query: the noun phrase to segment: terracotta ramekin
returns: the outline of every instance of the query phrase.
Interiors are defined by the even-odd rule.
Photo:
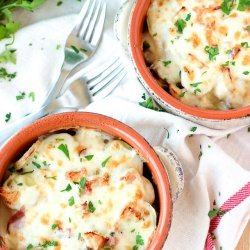
[[[142,33],[146,18],[147,12],[151,2],[151,0],[137,0],[132,11],[129,28],[129,40],[131,57],[133,61],[139,80],[159,105],[161,105],[165,110],[208,127],[220,129],[246,125],[250,123],[250,106],[240,108],[232,110],[224,111],[206,110],[187,105],[178,100],[161,88],[146,65],[143,55],[142,46]]]
[[[7,141],[7,142],[0,150],[0,185],[3,181],[3,175],[10,165],[12,163],[18,159],[40,136],[63,129],[77,128],[82,127],[91,128],[101,130],[114,136],[120,138],[136,149],[138,153],[142,156],[147,163],[147,165],[152,174],[155,185],[156,184],[159,200],[158,222],[156,231],[153,237],[150,245],[148,249],[160,250],[163,246],[168,234],[170,228],[172,213],[172,204],[169,179],[162,163],[157,154],[147,141],[134,130],[126,125],[116,120],[99,114],[82,112],[75,112],[73,113],[66,113],[51,115],[39,120],[24,128]],[[1,250],[5,249],[0,247]]]

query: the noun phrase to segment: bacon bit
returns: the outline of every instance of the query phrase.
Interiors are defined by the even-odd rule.
[[[238,55],[241,50],[239,46],[237,46],[233,48],[232,51],[232,58],[235,59],[237,55]]]
[[[213,8],[214,11],[222,9],[221,8],[221,6],[217,6]]]
[[[24,209],[23,208],[21,209],[11,216],[8,221],[7,226],[7,232],[10,233],[10,225],[23,218],[25,215]]]
[[[88,248],[94,249],[98,249],[98,250],[102,248],[106,243],[106,242],[110,239],[94,232],[86,232],[88,233],[84,233],[84,238],[86,242]]]
[[[82,178],[86,176],[87,170],[86,172],[86,168],[82,168],[81,171],[75,172],[68,172],[66,173],[66,177],[72,181],[73,182],[80,182]]]
[[[78,152],[79,156],[84,155],[86,155],[87,151],[87,149],[86,148],[82,148],[80,145],[77,149],[76,147],[76,151]]]
[[[132,183],[136,178],[136,176],[134,174],[130,173],[127,174],[127,175],[120,178],[120,180],[124,180],[128,183]]]
[[[83,212],[83,216],[87,215],[88,213],[88,202],[86,201],[80,206],[82,206]]]
[[[0,196],[2,196],[5,204],[8,206],[10,206],[15,202],[17,201],[19,196],[19,192],[17,191],[10,192],[6,191],[3,187],[0,187]]]

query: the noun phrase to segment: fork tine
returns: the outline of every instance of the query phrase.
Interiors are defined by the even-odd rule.
[[[118,76],[116,77],[109,82],[100,90],[92,95],[91,98],[92,101],[96,101],[104,98],[110,94],[118,85],[126,75],[127,73],[124,69],[120,74],[116,75]]]
[[[97,20],[100,15],[101,9],[102,11],[103,0],[100,0],[96,8],[94,13],[93,14],[90,22],[87,29],[87,32],[84,39],[89,42],[90,42],[90,40],[95,29],[95,27]]]
[[[115,58],[114,60],[110,61],[105,64],[101,65],[103,66],[95,67],[91,67],[91,70],[90,70],[82,74],[82,75],[84,74],[84,79],[87,83],[88,82],[95,79],[96,78],[97,78],[101,75],[107,70],[114,64],[118,61],[119,61],[119,58]]]
[[[96,2],[96,0],[92,0],[90,5],[89,10],[87,14],[87,16],[85,16],[85,17],[82,21],[81,25],[78,32],[77,33],[78,36],[80,37],[84,37],[86,32],[91,19],[93,13],[95,8]]]
[[[99,81],[98,82],[95,86],[94,86],[90,88],[88,87],[89,88],[89,92],[94,96],[97,93],[105,86],[116,77],[125,69],[121,66],[120,66],[116,68],[104,79]]]
[[[107,6],[106,2],[104,2],[101,14],[100,14],[99,18],[95,24],[95,26],[93,30],[91,40],[90,42],[92,46],[96,46],[98,45],[101,38],[102,33],[105,22],[106,12]]]
[[[117,69],[121,66],[121,62],[118,60],[114,62],[111,66],[107,68],[100,74],[94,78],[89,80],[89,81],[86,82],[88,86],[88,88],[91,90],[92,89],[101,82],[103,81],[111,74]]]
[[[79,14],[75,25],[75,29],[78,30],[79,30],[84,20],[89,8],[91,1],[92,0],[86,0],[84,3],[82,8]]]

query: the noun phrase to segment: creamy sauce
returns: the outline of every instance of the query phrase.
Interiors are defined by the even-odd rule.
[[[149,34],[145,34],[145,38],[148,42],[145,57],[152,64],[151,68],[155,70],[160,78],[164,80],[168,84],[170,93],[183,102],[187,104],[205,109],[216,109],[225,110],[250,105],[250,10],[239,11],[237,9],[239,1],[236,2],[229,15],[225,14],[221,8],[222,0],[215,0],[211,1],[201,0],[153,0],[148,12],[147,19]],[[150,40],[146,37],[150,35]]]
[[[156,213],[152,205],[155,198],[153,186],[143,175],[143,161],[136,151],[124,142],[99,131],[88,129],[79,129],[74,136],[64,133],[51,135],[39,139],[25,155],[15,164],[12,172],[0,190],[0,195],[5,203],[12,211],[13,216],[9,221],[9,232],[2,235],[8,250],[37,249],[63,249],[67,250],[104,249],[131,249],[136,246],[140,249],[146,250],[156,226]]]

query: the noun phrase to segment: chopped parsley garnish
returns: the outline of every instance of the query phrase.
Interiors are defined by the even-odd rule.
[[[224,0],[221,5],[221,9],[223,12],[224,13],[228,15],[230,14],[233,9],[235,2],[235,0]]]
[[[73,206],[75,203],[74,197],[73,196],[69,198],[68,202],[69,206]]]
[[[0,69],[0,78],[4,79],[8,79],[10,81],[14,78],[16,77],[16,72],[14,73],[8,73],[6,69],[2,67]]]
[[[16,64],[16,50],[10,49],[7,48],[7,45],[5,49],[0,55],[0,63],[5,63],[5,64],[9,62],[13,62],[11,63]],[[1,29],[0,31],[0,41],[1,39]]]
[[[227,67],[231,64],[233,66],[237,65],[236,64],[236,62],[235,61],[231,61],[230,63],[230,61],[226,61],[225,63],[220,66],[225,67]]]
[[[40,169],[41,167],[41,165],[34,161],[32,161],[32,163],[36,168]]]
[[[34,172],[34,170],[30,171],[28,171],[20,174],[20,175],[24,175],[29,174]]]
[[[184,90],[179,96],[180,97],[184,97],[186,93]]]
[[[243,74],[245,75],[249,75],[250,72],[248,71],[244,71]]]
[[[46,241],[45,243],[37,245],[40,247],[46,248],[56,246],[58,246],[58,242],[54,241]]]
[[[243,42],[242,41],[241,46],[245,48],[250,48],[249,44],[247,43],[249,42]],[[250,4],[250,1],[249,2]]]
[[[56,50],[59,50],[61,47],[61,45],[59,44],[56,45]]]
[[[82,189],[85,187],[86,183],[86,178],[84,177],[80,180],[79,184],[79,188]]]
[[[105,167],[107,163],[112,157],[113,156],[110,156],[104,160],[101,164],[102,167]]]
[[[58,226],[58,224],[53,224],[51,228],[53,229],[51,230],[55,230]]]
[[[144,93],[142,96],[142,99],[145,101],[139,102],[139,105],[145,108],[151,109],[157,111],[162,111],[164,110],[157,108],[159,107],[156,107],[152,98],[150,97],[146,99],[146,97]]]
[[[11,113],[7,113],[5,116],[5,121],[6,123],[10,121],[11,117]]]
[[[193,127],[189,130],[192,132],[195,132],[197,129],[197,127]]]
[[[219,55],[219,47],[217,46],[206,46],[205,48],[205,52],[209,55],[209,59],[210,61],[214,61],[216,60],[216,56]]]
[[[157,35],[157,33],[155,33],[154,32],[153,37],[156,37]]]
[[[31,97],[32,102],[36,101],[35,100],[35,93],[34,92],[30,92],[28,96],[30,99]]]
[[[57,180],[57,176],[50,176],[52,177],[45,176],[45,178],[50,179]]]
[[[247,9],[250,9],[250,1],[248,0],[239,0],[238,8],[236,8],[240,11],[243,11]]]
[[[69,160],[70,160],[70,158],[68,148],[66,144],[62,144],[58,146],[58,149],[62,151]]]
[[[30,244],[25,248],[28,250],[33,248],[33,246],[34,245]]]
[[[16,99],[17,101],[22,100],[25,98],[26,94],[25,92],[19,92],[19,95],[16,96]]]
[[[144,241],[141,235],[137,235],[136,238],[136,244],[138,245],[142,245],[140,246],[144,245]]]
[[[81,233],[78,233],[78,240],[82,239],[81,238]]]
[[[176,28],[177,26],[178,33],[182,34],[184,29],[185,29],[186,25],[186,21],[182,19],[178,19],[175,23]]]
[[[72,188],[70,184],[69,183],[65,189],[60,191],[61,192],[68,192],[72,190]]]
[[[58,1],[57,4],[57,6],[60,6],[64,3],[62,1]]]
[[[91,201],[88,203],[88,210],[90,213],[94,213],[96,209]]]
[[[102,201],[100,200],[98,200],[98,202],[101,206],[102,205]]]
[[[190,13],[186,16],[185,20],[188,21],[191,19],[191,13]]]
[[[208,216],[210,218],[211,218],[215,217],[219,215],[220,216],[224,215],[224,214],[227,212],[222,210],[222,211],[219,209],[215,209],[214,207],[214,209],[209,211]]]
[[[134,245],[132,249],[133,250],[138,250],[140,248],[136,245]]]
[[[199,85],[203,83],[201,82],[198,82],[190,84],[190,86],[194,87],[195,88],[199,86]]]
[[[134,233],[135,231],[135,229],[133,229],[129,232]]]
[[[93,155],[88,155],[84,157],[86,158],[85,159],[89,160],[87,161],[93,160],[91,159],[95,156]]]
[[[170,63],[171,65],[171,61],[163,61],[164,68],[165,67],[167,67]]]
[[[232,52],[232,50],[228,50],[227,49],[226,54],[231,54]]]
[[[79,54],[79,52],[80,52],[78,48],[75,47],[77,46],[71,45],[71,47],[74,51],[75,53]]]

